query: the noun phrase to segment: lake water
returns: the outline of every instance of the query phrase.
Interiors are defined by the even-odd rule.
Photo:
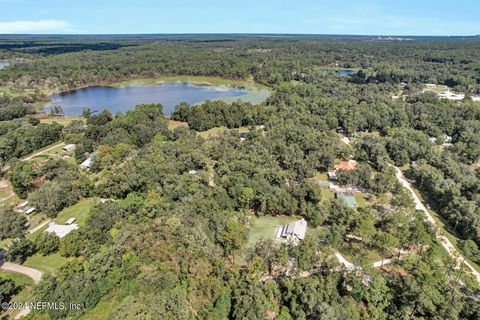
[[[100,111],[107,108],[113,115],[117,112],[125,112],[140,104],[151,103],[161,103],[164,107],[163,111],[165,115],[170,115],[173,111],[176,105],[182,102],[193,104],[207,100],[218,100],[228,97],[239,97],[246,94],[246,90],[233,88],[206,86],[199,86],[183,83],[169,83],[158,85],[140,85],[120,87],[116,88],[99,86],[86,88],[51,96],[52,101],[45,105],[43,109],[48,110],[53,106],[62,106],[65,115],[70,116],[74,116],[81,115],[84,108],[90,108],[94,111]]]
[[[342,75],[351,75],[355,73],[354,71],[342,69],[338,69],[340,70],[336,70],[336,72]]]

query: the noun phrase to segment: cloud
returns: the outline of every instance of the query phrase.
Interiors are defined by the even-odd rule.
[[[39,20],[33,21],[21,20],[17,20],[19,21],[0,22],[0,34],[26,33],[53,32],[64,32],[71,33],[70,25],[68,22],[60,20]]]

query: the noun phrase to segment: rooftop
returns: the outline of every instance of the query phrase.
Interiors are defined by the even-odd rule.
[[[343,161],[335,165],[335,168],[339,170],[351,171],[352,170],[356,168],[358,164],[357,161],[353,160],[349,160],[347,161]]]
[[[50,222],[47,229],[46,228],[45,232],[53,233],[59,237],[59,238],[63,238],[64,237],[71,232],[75,230],[79,229],[79,225],[74,223],[69,225],[63,225],[57,224],[54,222]]]

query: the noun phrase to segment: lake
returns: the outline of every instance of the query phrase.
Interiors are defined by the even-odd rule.
[[[170,115],[173,111],[176,105],[182,102],[186,102],[191,105],[197,103],[207,100],[219,100],[230,97],[240,97],[247,94],[247,90],[234,88],[207,86],[197,86],[185,83],[167,83],[158,85],[137,85],[118,87],[96,86],[50,96],[51,101],[43,107],[47,111],[53,106],[62,106],[65,116],[76,116],[81,115],[84,108],[90,108],[94,111],[100,111],[107,108],[113,114],[120,112],[124,113],[129,110],[140,104],[153,103],[161,103],[164,107],[163,111],[165,115]]]

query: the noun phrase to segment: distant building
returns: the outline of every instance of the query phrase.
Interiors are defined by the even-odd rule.
[[[75,230],[79,229],[79,225],[74,223],[67,225],[63,225],[57,224],[54,222],[50,222],[47,229],[44,231],[49,233],[53,233],[59,237],[59,238],[63,238],[64,237],[71,232]]]
[[[358,162],[354,160],[350,160],[346,161],[343,161],[335,165],[335,169],[340,170],[349,171],[353,170],[358,166]]]
[[[71,225],[72,224],[76,221],[76,218],[72,217],[73,218],[69,218],[66,222],[67,225]]]
[[[345,203],[346,206],[350,208],[355,209],[357,208],[357,203],[356,199],[353,195],[352,193],[344,192],[337,192],[336,194],[336,198],[341,201]]]
[[[75,144],[69,144],[65,146],[62,149],[67,152],[71,151],[75,149]]]
[[[280,227],[277,231],[277,238],[282,238],[287,240],[290,241],[296,242],[304,239],[307,227],[307,222],[303,219],[301,220],[294,221],[290,223]]]

